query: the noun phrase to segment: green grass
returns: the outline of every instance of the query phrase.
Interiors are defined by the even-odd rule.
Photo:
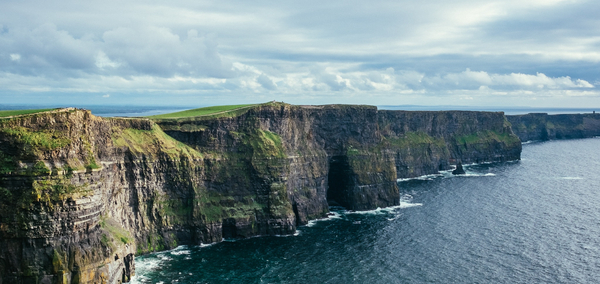
[[[254,134],[249,135],[245,138],[247,143],[253,148],[253,155],[262,158],[266,157],[270,157],[285,158],[286,157],[280,136],[275,133],[269,131],[258,129]]]
[[[194,109],[178,112],[159,115],[149,116],[150,118],[159,119],[172,119],[190,117],[204,116],[211,115],[224,112],[228,112],[244,108],[248,108],[252,106],[256,106],[258,104],[244,104],[240,105],[234,105],[214,106]]]
[[[101,227],[107,231],[113,239],[115,241],[119,241],[124,244],[133,243],[134,239],[132,238],[130,233],[122,227],[122,226],[112,219],[102,215],[100,222]],[[103,234],[102,238],[102,242],[108,244],[110,240],[107,236]]]
[[[5,117],[15,116],[28,114],[32,114],[41,112],[50,111],[54,109],[27,109],[25,110],[6,110],[0,111],[0,118]]]
[[[131,150],[137,153],[156,153],[163,152],[175,156],[183,154],[190,156],[201,157],[202,155],[193,149],[181,142],[176,140],[162,131],[158,125],[153,125],[152,130],[142,130],[127,128],[112,132],[112,137],[113,145],[118,146],[116,147],[127,146]]]
[[[60,133],[56,131],[32,131],[26,128],[22,127],[15,127],[2,129],[1,128],[0,132],[3,132],[13,137],[18,142],[28,146],[33,152],[40,151],[44,151],[53,150],[64,147],[71,143],[71,140],[65,137]]]

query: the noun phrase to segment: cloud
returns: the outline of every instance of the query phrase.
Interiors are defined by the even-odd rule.
[[[0,70],[22,74],[54,75],[73,76],[72,71],[99,74],[113,73],[124,76],[137,75],[151,75],[165,77],[179,75],[212,77],[221,78],[235,76],[231,64],[218,53],[216,39],[211,35],[200,36],[196,30],[190,29],[183,39],[167,28],[145,27],[136,29],[128,28],[117,28],[104,32],[101,39],[88,35],[78,38],[52,24],[45,24],[33,29],[16,28],[0,35],[0,42],[3,46],[0,50],[0,56],[10,58],[11,63],[4,66]]]
[[[184,39],[167,28],[149,27],[136,30],[129,28],[118,28],[104,33],[102,38],[104,42],[102,46],[104,52],[111,62],[113,61],[124,66],[130,71],[140,74],[147,74],[167,77],[175,75],[186,75],[225,78],[233,75],[230,63],[222,59],[217,50],[217,44],[213,36],[199,36],[198,31],[190,29]]]
[[[277,85],[274,83],[272,79],[271,79],[267,76],[263,74],[260,74],[256,79],[259,84],[263,87],[268,90],[275,90],[277,89]]]
[[[199,98],[232,97],[227,102],[243,98],[262,98],[264,93],[284,99],[309,99],[301,103],[324,101],[334,98],[347,103],[365,102],[374,103],[391,98],[431,104],[441,103],[442,99],[481,102],[504,103],[493,99],[511,97],[514,103],[528,103],[518,96],[567,98],[586,104],[598,93],[596,86],[600,80],[600,32],[597,28],[600,20],[595,14],[600,2],[561,0],[424,1],[412,3],[389,0],[370,2],[333,0],[300,2],[236,1],[224,3],[178,0],[160,4],[116,1],[65,1],[62,5],[36,0],[8,1],[0,10],[0,92],[86,94],[99,98],[106,94],[119,94],[119,98],[138,98],[158,93],[171,95],[167,102],[193,94]]]
[[[75,38],[65,31],[58,30],[54,24],[45,24],[33,29],[20,28],[10,29],[6,32],[0,34],[0,57],[4,57],[9,56],[11,60],[8,64],[0,66],[0,70],[23,74],[39,74],[47,75],[54,74],[58,70],[88,70],[94,67],[94,62],[93,57],[97,49],[89,38],[84,37],[80,38]]]
[[[436,86],[440,88],[455,89],[475,89],[481,86],[493,86],[498,88],[517,89],[566,89],[589,88],[595,87],[587,81],[579,79],[573,80],[568,76],[552,78],[540,73],[534,75],[530,74],[515,73],[507,74],[490,74],[484,71],[472,71],[468,69],[460,73],[453,73],[442,76],[438,76],[430,78],[425,78],[425,82],[431,86]]]
[[[111,96],[108,94],[106,94],[101,97],[105,98],[109,98]]]

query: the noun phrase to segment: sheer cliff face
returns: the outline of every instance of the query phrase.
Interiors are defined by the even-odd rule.
[[[251,188],[258,188],[262,185],[275,183],[284,187],[299,225],[326,212],[328,203],[336,203],[353,210],[362,210],[394,205],[398,203],[397,179],[435,173],[448,169],[459,160],[465,163],[503,161],[519,159],[521,148],[520,141],[512,132],[509,124],[502,113],[476,112],[427,112],[381,111],[369,106],[294,106],[281,104],[257,107],[237,116],[216,118],[212,117],[156,121],[167,134],[201,152],[218,152],[222,158],[263,174],[252,174]],[[238,188],[239,183],[225,180],[223,186],[231,190]],[[235,171],[232,180],[244,180]],[[270,168],[269,163],[282,165]]]
[[[513,115],[507,116],[508,121],[512,124],[512,128],[515,133],[523,141],[541,141],[559,139],[588,138],[600,135],[600,114],[565,114],[549,115],[546,113],[532,113],[523,115]]]
[[[380,131],[396,154],[396,168],[399,177],[411,177],[434,173],[438,170],[446,170],[459,161],[463,163],[498,162],[519,159],[521,151],[520,141],[513,133],[502,112],[475,112],[457,111],[421,112],[397,111],[380,111],[379,119]]]
[[[512,160],[520,158],[520,141],[511,131],[502,113],[380,111],[370,106],[294,106],[272,103],[236,113],[176,120],[153,121],[142,119],[101,119],[81,110],[68,110],[0,120],[0,283],[90,283],[127,281],[134,271],[133,255],[171,248],[181,244],[211,243],[230,238],[294,233],[296,227],[328,213],[328,204],[339,204],[355,211],[395,205],[400,202],[396,179],[434,173],[451,168],[458,160],[464,163]]]

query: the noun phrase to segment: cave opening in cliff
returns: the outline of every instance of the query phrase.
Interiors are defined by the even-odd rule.
[[[334,156],[330,158],[329,165],[328,182],[327,199],[329,206],[342,206],[346,208],[351,208],[351,204],[348,189],[351,182],[350,168],[347,156]]]

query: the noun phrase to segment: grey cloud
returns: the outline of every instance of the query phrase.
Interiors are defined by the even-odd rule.
[[[74,76],[69,71],[79,71],[89,73],[131,75],[153,75],[167,77],[178,75],[183,76],[201,76],[223,78],[235,76],[231,64],[218,53],[216,40],[210,36],[200,36],[196,30],[189,30],[186,37],[182,39],[168,29],[151,27],[138,29],[120,28],[104,32],[102,40],[89,36],[75,38],[66,31],[57,29],[54,24],[45,24],[33,29],[16,28],[0,34],[0,58],[3,63],[0,69],[11,73],[53,76]],[[109,69],[111,73],[105,72]]]
[[[324,85],[332,91],[339,91],[345,89],[349,87],[345,80],[339,80],[337,75],[318,68],[314,68],[311,72],[312,76],[317,84],[313,88],[313,90],[318,91],[323,89]]]
[[[12,72],[24,74],[36,74],[49,75],[61,69],[74,70],[89,70],[94,67],[94,55],[97,49],[91,39],[87,38],[82,38],[76,39],[65,31],[60,31],[52,24],[45,24],[32,30],[20,28],[10,29],[7,32],[0,34],[0,43],[1,41],[0,54],[2,57],[12,59],[0,69]],[[17,57],[19,60],[12,60]]]
[[[267,76],[264,74],[260,74],[256,79],[259,84],[261,84],[262,87],[269,90],[275,90],[277,89],[277,85]]]
[[[149,74],[168,77],[173,75],[194,76],[203,76],[221,78],[233,76],[231,64],[222,59],[218,53],[216,41],[209,36],[199,36],[196,30],[188,31],[186,38],[182,39],[167,28],[150,27],[137,30],[126,28],[120,28],[105,32],[103,36],[103,49],[109,59],[123,64],[135,72],[142,74]]]
[[[480,35],[489,38],[500,38],[512,41],[522,40],[527,41],[537,41],[545,43],[558,42],[563,42],[567,44],[572,40],[578,37],[595,37],[600,36],[600,32],[597,28],[600,24],[600,19],[597,12],[600,11],[600,2],[591,0],[593,1],[567,1],[554,6],[517,11],[506,16],[501,19],[481,26],[482,33],[485,33]]]
[[[0,90],[49,90],[57,92],[90,92],[127,94],[142,96],[155,92],[227,96],[232,93],[256,96],[262,92],[272,95],[308,93],[302,98],[338,95],[350,103],[374,93],[390,96],[414,95],[415,100],[433,95],[455,97],[460,93],[490,95],[527,93],[563,96],[565,92],[598,93],[590,81],[597,85],[600,80],[600,56],[597,52],[600,20],[595,14],[600,4],[593,1],[564,1],[559,3],[534,1],[524,4],[519,0],[493,1],[458,0],[454,1],[433,0],[429,1],[388,0],[372,2],[350,0],[289,2],[253,1],[212,2],[177,0],[162,4],[114,1],[84,1],[66,0],[59,3],[33,0],[3,2],[0,12],[0,86]],[[487,7],[495,10],[487,17]]]

